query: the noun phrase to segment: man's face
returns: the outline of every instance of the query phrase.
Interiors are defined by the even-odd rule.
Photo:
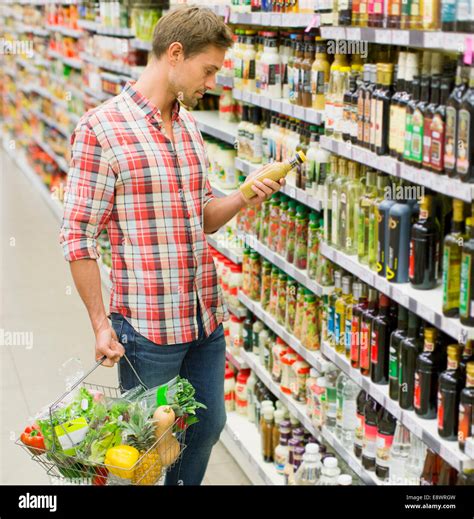
[[[225,50],[214,46],[209,46],[205,50],[186,59],[182,56],[177,65],[170,70],[170,81],[177,98],[181,100],[188,107],[193,108],[204,95],[206,91],[214,89],[216,84],[215,79],[216,74],[222,67],[225,55]]]

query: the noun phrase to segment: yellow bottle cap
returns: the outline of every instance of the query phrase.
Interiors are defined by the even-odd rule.
[[[302,150],[298,150],[300,151],[297,151],[296,155],[298,155],[298,159],[300,163],[306,162],[307,158],[303,151]]]

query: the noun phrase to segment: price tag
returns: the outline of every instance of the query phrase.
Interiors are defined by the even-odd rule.
[[[392,41],[391,43],[395,45],[400,45],[404,46],[409,45],[410,38],[410,34],[409,31],[403,30],[393,30],[392,33]]]
[[[435,319],[435,312],[431,309],[425,306],[420,305],[416,305],[418,306],[418,312],[421,317],[430,323],[434,323]]]
[[[266,109],[270,109],[270,107],[271,103],[270,98],[267,97],[262,95],[261,97],[260,95],[260,106]]]
[[[296,199],[296,192],[295,187],[290,186],[286,186],[286,191],[289,197]]]
[[[294,105],[296,106],[293,106],[293,113],[294,117],[298,119],[303,120],[305,119],[305,111],[304,107],[298,106]]]
[[[474,439],[472,436],[465,441],[465,454],[471,458],[474,458]]]
[[[464,64],[471,66],[473,62],[473,37],[469,36],[465,38]]]
[[[309,24],[308,25],[305,30],[305,32],[309,32],[312,29],[320,26],[320,15],[318,14],[314,14],[311,19]]]
[[[352,149],[352,157],[354,161],[359,162],[364,164],[367,162],[366,151],[359,147],[355,147],[355,145]]]
[[[276,112],[281,112],[282,110],[282,102],[279,100],[271,100],[271,109]]]
[[[376,29],[375,32],[375,42],[381,44],[391,44],[392,42],[392,31],[389,29]]]
[[[242,95],[242,99],[244,102],[251,103],[252,101],[252,97],[251,93],[246,90],[243,90]]]
[[[306,118],[307,122],[318,125],[321,124],[322,120],[322,112],[312,109],[306,109]]]
[[[251,18],[251,23],[255,25],[261,25],[261,13],[252,13]]]
[[[359,28],[351,28],[347,27],[346,30],[346,38],[349,40],[353,41],[357,41],[361,40],[361,29]]]
[[[271,25],[271,13],[261,13],[261,25],[263,26],[267,26]]]
[[[436,31],[426,31],[424,34],[424,47],[426,48],[430,48],[439,49],[443,48],[443,33]]]
[[[295,107],[290,103],[283,101],[280,104],[281,107],[279,111],[285,115],[292,117],[294,116],[294,111]],[[272,107],[274,110],[276,109]]]

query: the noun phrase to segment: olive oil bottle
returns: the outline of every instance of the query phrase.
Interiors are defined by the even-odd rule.
[[[474,225],[471,229],[470,239],[465,242],[462,250],[461,265],[460,297],[459,310],[461,323],[468,326],[474,326]],[[474,203],[473,205],[473,215],[474,213]]]

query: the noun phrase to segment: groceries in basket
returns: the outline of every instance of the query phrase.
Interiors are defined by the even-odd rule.
[[[207,408],[194,399],[195,389],[187,380],[178,376],[166,384],[150,389],[138,386],[121,395],[118,389],[115,396],[110,396],[110,388],[94,389],[86,384],[71,392],[40,414],[32,425],[27,427],[19,440],[50,475],[73,480],[88,478],[93,485],[116,484],[127,484],[150,485],[157,483],[165,471],[175,463],[184,448],[184,430],[197,421],[196,410]]]

